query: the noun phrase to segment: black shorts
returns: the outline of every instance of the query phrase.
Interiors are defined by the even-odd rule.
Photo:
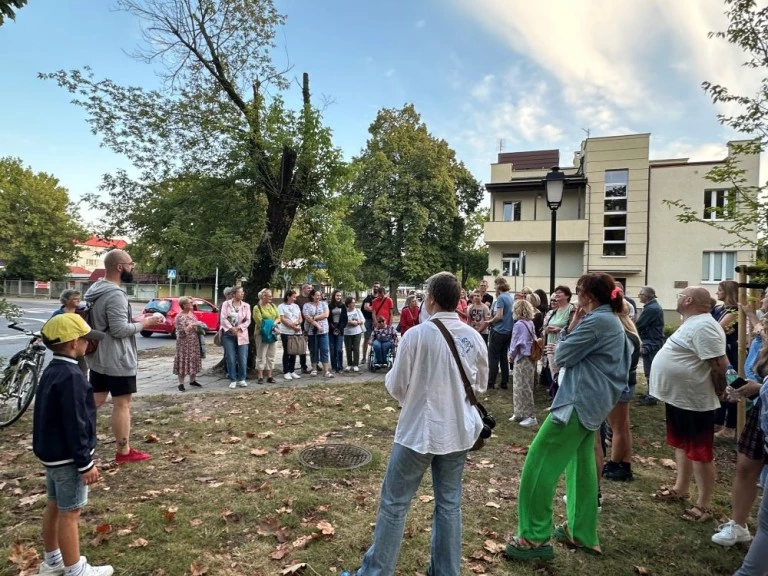
[[[666,439],[669,446],[684,450],[687,458],[692,461],[703,462],[711,462],[713,458],[714,430],[714,410],[700,412],[687,410],[666,404]]]
[[[89,379],[93,389],[94,393],[103,392],[108,392],[114,397],[137,393],[137,383],[136,376],[112,376],[99,373],[91,369]]]
[[[760,407],[753,407],[746,415],[745,425],[738,440],[738,446],[737,451],[752,460],[768,462],[768,456],[764,451],[764,435],[761,429],[759,420],[760,412]]]

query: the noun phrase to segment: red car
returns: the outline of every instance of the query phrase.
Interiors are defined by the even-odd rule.
[[[144,337],[151,337],[154,333],[171,335],[175,339],[175,320],[181,309],[177,297],[161,298],[153,299],[146,304],[141,314],[134,318],[134,322],[139,322],[145,317],[159,312],[165,317],[164,321],[139,332]],[[219,327],[219,310],[214,304],[201,298],[193,298],[193,313],[195,317],[204,323],[210,332],[216,332]]]

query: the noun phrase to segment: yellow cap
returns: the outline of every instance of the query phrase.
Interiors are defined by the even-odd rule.
[[[92,329],[79,314],[69,313],[63,313],[55,316],[48,320],[42,328],[41,333],[44,343],[48,346],[52,346],[82,338],[93,340],[102,340],[106,334]]]

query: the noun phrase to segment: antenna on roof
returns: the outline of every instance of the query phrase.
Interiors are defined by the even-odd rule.
[[[504,140],[503,139],[499,139],[499,152],[503,152],[504,142]]]
[[[582,128],[582,132],[583,130],[586,134],[587,139],[589,139],[590,135],[590,129],[588,128]]]

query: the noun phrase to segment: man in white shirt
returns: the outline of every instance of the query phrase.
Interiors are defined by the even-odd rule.
[[[710,313],[711,307],[709,291],[702,287],[689,287],[678,293],[677,310],[683,317],[683,324],[667,340],[656,356],[651,367],[649,391],[652,396],[666,403],[667,444],[675,448],[677,471],[676,481],[674,487],[656,492],[656,497],[666,501],[688,499],[691,477],[695,478],[698,491],[696,504],[684,512],[683,519],[698,522],[712,519],[711,503],[715,482],[715,470],[713,460],[714,414],[720,403],[719,398],[726,386],[725,378],[728,362],[725,352],[726,343],[724,331]]]
[[[394,574],[403,536],[407,512],[425,471],[431,467],[435,504],[431,537],[433,555],[428,573],[443,576],[459,576],[461,561],[461,510],[462,476],[467,453],[479,436],[483,425],[477,409],[470,404],[458,366],[447,341],[433,321],[411,327],[403,337],[393,367],[385,379],[387,390],[402,406],[391,453],[381,491],[380,504],[372,545],[366,553],[356,575],[378,574],[389,575]],[[478,394],[485,392],[488,374],[488,359],[485,343],[478,332],[460,320],[455,310],[460,298],[461,287],[456,277],[448,272],[441,272],[428,279],[424,303],[432,319],[441,321],[453,337],[462,365],[474,392]]]

